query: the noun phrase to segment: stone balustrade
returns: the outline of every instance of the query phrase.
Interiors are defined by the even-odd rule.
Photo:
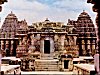
[[[6,65],[1,65],[1,72],[0,70],[1,75],[5,75],[6,73],[6,75],[11,74],[15,75],[16,74],[20,75],[21,74],[20,65],[14,65],[4,64]]]
[[[77,75],[92,75],[90,74],[95,75],[95,72],[94,65],[90,64],[74,64],[74,66],[73,73]]]

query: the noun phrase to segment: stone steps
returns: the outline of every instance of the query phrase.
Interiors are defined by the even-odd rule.
[[[39,62],[35,64],[40,65],[57,65],[57,62],[51,62],[47,63],[49,62],[43,62],[45,63],[41,62],[43,63]]]
[[[41,57],[41,59],[53,59],[53,58],[52,54],[43,54]]]
[[[58,61],[59,60],[53,60],[55,59],[51,60],[47,60],[39,59],[41,60],[37,59],[39,60],[35,60],[35,71],[58,71],[59,70]]]
[[[41,67],[50,68],[48,67],[53,68],[58,67],[58,65],[39,65],[41,66],[37,66],[36,68]]]
[[[35,71],[58,71],[58,69],[56,68],[35,68]]]
[[[35,71],[58,71],[58,69],[53,67],[54,68],[47,68],[43,67],[45,68],[35,68]]]

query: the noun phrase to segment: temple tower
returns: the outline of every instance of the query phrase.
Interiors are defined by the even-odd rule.
[[[16,47],[17,41],[19,39],[15,38],[15,34],[16,34],[18,28],[19,28],[18,24],[18,20],[15,14],[13,14],[12,10],[11,13],[6,16],[8,17],[6,17],[0,30],[0,36],[1,46],[1,50],[5,51],[6,55],[7,56],[14,55],[15,57],[16,53],[16,49],[17,45]]]
[[[88,14],[87,12],[83,11],[79,16],[77,20],[78,21],[69,20],[69,23],[73,24],[75,26],[76,30],[75,34],[76,33],[79,34],[77,41],[77,43],[79,46],[79,53],[80,57],[82,55],[92,55],[90,54],[94,55],[95,54],[96,46],[96,38],[97,40],[95,28],[92,20],[91,19],[91,18]]]
[[[0,30],[0,46],[1,44],[0,49],[5,52],[6,56],[16,56],[16,50],[17,46],[19,43],[19,37],[16,37],[16,35],[20,30],[23,34],[25,30],[25,33],[28,28],[26,20],[18,21],[18,19],[15,14],[11,11],[11,13],[6,16],[8,17],[6,17]]]

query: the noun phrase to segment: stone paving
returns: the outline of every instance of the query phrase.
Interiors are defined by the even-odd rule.
[[[29,71],[31,72],[27,71],[21,71],[21,74],[24,75],[22,74],[32,75],[30,74],[35,75],[73,75],[73,72],[65,72],[53,71]]]

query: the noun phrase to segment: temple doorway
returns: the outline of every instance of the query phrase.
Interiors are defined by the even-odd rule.
[[[68,69],[68,66],[69,60],[64,60],[64,69]]]
[[[44,40],[44,53],[46,54],[50,54],[50,40]]]

